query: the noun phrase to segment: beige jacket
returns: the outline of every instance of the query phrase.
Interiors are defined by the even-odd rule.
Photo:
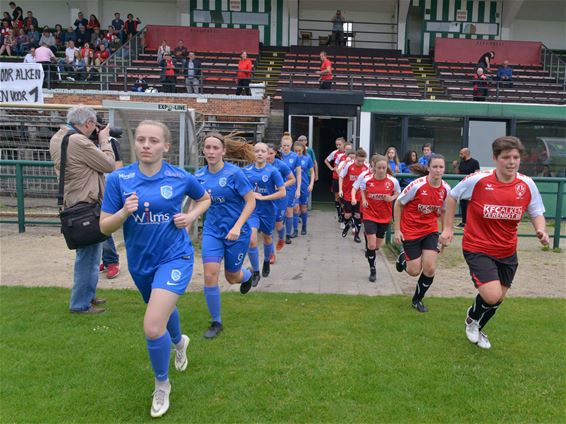
[[[105,174],[114,171],[115,157],[110,142],[106,141],[102,142],[99,147],[84,135],[78,133],[70,136],[66,158],[64,196],[64,209],[72,206],[79,202],[86,202],[90,203],[101,202],[105,186]],[[55,164],[55,169],[58,176],[60,171],[61,151],[61,142],[68,131],[68,127],[62,127],[50,140],[50,151],[51,157]]]

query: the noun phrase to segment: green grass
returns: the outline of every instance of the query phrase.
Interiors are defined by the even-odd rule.
[[[566,306],[564,299],[507,299],[487,329],[494,348],[486,352],[467,342],[463,330],[463,316],[471,299],[428,298],[429,314],[419,314],[408,307],[408,298],[400,296],[382,297],[250,293],[246,298],[237,293],[223,294],[224,333],[212,342],[202,339],[208,318],[202,293],[187,294],[179,302],[183,327],[191,337],[189,370],[181,375],[172,369],[172,407],[163,421],[200,423],[257,422],[565,422]],[[0,352],[1,422],[148,422],[153,381],[142,330],[144,307],[138,293],[131,291],[99,291],[108,301],[109,310],[101,316],[78,316],[67,313],[68,289],[13,288],[1,287],[0,292]]]

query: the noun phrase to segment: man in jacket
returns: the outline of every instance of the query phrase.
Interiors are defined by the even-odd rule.
[[[189,52],[184,71],[186,88],[189,94],[193,93],[197,94],[201,92],[202,66],[200,60],[195,58],[194,52]]]
[[[63,127],[50,139],[50,153],[55,165],[56,174],[59,175],[61,159],[61,146],[64,136],[70,131],[75,132],[69,138],[66,156],[63,209],[68,208],[80,202],[94,203],[102,201],[105,184],[105,174],[114,171],[115,159],[112,147],[109,141],[109,127],[98,130],[95,110],[82,104],[70,109],[67,114],[67,125]],[[96,243],[76,250],[76,256],[74,268],[73,286],[71,291],[70,308],[71,313],[90,314],[97,314],[106,310],[97,306],[106,302],[96,297],[96,288],[99,276],[99,267],[102,250],[102,243]],[[95,131],[99,132],[96,141],[92,141],[90,137]]]

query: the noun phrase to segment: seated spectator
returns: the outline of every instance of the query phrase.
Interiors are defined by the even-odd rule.
[[[6,20],[2,20],[2,26],[0,30],[0,35],[2,38],[8,35],[11,30],[13,29],[9,22]]]
[[[171,54],[165,54],[163,59],[160,65],[162,68],[162,74],[161,81],[163,85],[163,92],[174,93],[176,92],[176,62],[174,58],[172,58]]]
[[[423,155],[418,159],[418,163],[423,166],[426,167],[428,166],[431,155],[433,154],[432,149],[432,144],[430,143],[426,143],[422,145],[422,153]]]
[[[53,36],[49,30],[50,29],[44,29],[41,37],[39,43],[43,43],[55,53],[57,52],[56,43],[55,37]]]
[[[59,74],[58,75],[60,81],[61,79],[61,74],[65,72],[71,72],[72,68],[72,64],[75,56],[75,52],[80,49],[75,47],[74,43],[72,40],[67,43],[67,47],[65,50],[65,57],[59,60],[58,65],[59,63],[58,70]]]
[[[3,43],[0,47],[0,55],[3,55],[5,51],[6,52],[8,56],[12,56],[12,53],[16,54],[17,47],[16,43],[16,39],[13,34],[13,30],[11,28],[4,37]]]
[[[72,64],[72,76],[66,78],[73,81],[77,80],[78,81],[86,79],[87,71],[86,61],[82,56],[80,50],[76,50],[74,58]]]
[[[40,43],[41,34],[37,30],[32,24],[27,33],[28,36],[30,41],[30,44],[34,46],[38,46]]]
[[[79,11],[77,17],[78,18],[74,21],[75,31],[78,31],[81,25],[85,27],[85,29],[88,24],[88,20],[85,18],[84,17],[83,13]]]
[[[17,31],[19,31],[19,35],[17,35],[16,40],[16,53],[18,56],[22,56],[26,54],[30,48],[31,46],[29,38],[25,32],[26,31],[22,28]]]
[[[90,42],[90,35],[88,31],[87,33],[86,26],[82,25],[80,25],[78,31],[75,31],[77,38],[75,43],[77,47],[81,47],[83,46],[85,42]]]
[[[89,43],[85,43],[81,49],[80,48],[81,56],[85,61],[85,65],[87,66],[87,70],[89,70],[89,67],[93,65],[94,61],[94,52]]]
[[[95,66],[99,66],[106,61],[110,55],[110,54],[109,50],[107,50],[105,45],[104,44],[100,44],[98,48],[98,50],[95,50],[94,55],[94,62]]]
[[[401,173],[412,173],[411,167],[416,164],[418,164],[418,157],[417,152],[413,150],[406,151],[406,153],[402,162],[399,163]],[[401,187],[403,188],[410,184],[415,178],[402,178],[399,182]]]
[[[56,24],[54,28],[56,29],[53,33],[53,35],[56,41],[56,46],[59,51],[64,45],[64,35],[61,24]]]
[[[509,87],[513,87],[512,76],[512,72],[513,72],[511,67],[509,67],[509,63],[506,59],[502,66],[498,68],[497,75],[497,80],[500,81],[500,85],[503,86]]]
[[[97,49],[100,44],[104,44],[108,50],[109,45],[104,34],[99,30],[101,29],[97,27],[96,26],[92,32],[91,31],[90,45],[92,45],[94,49]]]
[[[478,67],[473,79],[473,101],[485,101],[488,95],[488,83],[489,85],[488,79],[484,72],[483,68]]]
[[[124,21],[121,19],[119,11],[114,14],[114,18],[111,23],[111,24],[115,31],[117,36],[119,37],[122,43],[125,41],[124,30],[123,32],[124,26]]]
[[[137,33],[137,27],[141,22],[141,21],[138,16],[134,19],[133,15],[130,12],[127,16],[127,20],[124,24],[125,35],[132,34],[134,37]]]
[[[188,52],[187,48],[184,46],[184,42],[183,40],[179,40],[177,45],[173,51],[174,56],[178,65],[184,68]]]
[[[2,21],[6,20],[11,28],[12,26],[12,18],[9,12],[3,12],[3,16]]]
[[[63,36],[62,41],[62,45],[65,46],[67,45],[68,41],[72,41],[71,40],[75,43],[77,42],[77,36],[73,28],[74,27],[69,26]]]
[[[35,54],[36,49],[35,47],[31,47],[29,51],[25,56],[23,62],[24,63],[36,63],[36,59]]]
[[[148,88],[148,84],[145,79],[141,76],[139,76],[136,80],[132,88],[132,91],[137,92],[146,92],[144,91]]]
[[[160,64],[163,59],[165,54],[171,54],[171,49],[166,40],[162,40],[161,44],[158,49],[157,54],[157,63],[159,63]]]
[[[91,14],[89,18],[88,22],[86,26],[87,30],[94,31],[95,28],[99,28],[99,30],[101,26],[100,23],[97,18],[94,14]]]
[[[494,51],[490,51],[483,54],[478,61],[477,67],[482,69],[487,74],[490,70],[490,66],[495,56],[495,52]]]
[[[26,18],[24,20],[24,29],[29,30],[32,25],[35,28],[39,28],[38,22],[36,18],[33,16],[33,12],[28,10]]]

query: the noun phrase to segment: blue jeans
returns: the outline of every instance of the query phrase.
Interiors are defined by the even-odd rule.
[[[119,256],[116,249],[114,241],[112,235],[107,240],[102,243],[102,262],[106,267],[111,264],[119,264]]]
[[[77,249],[74,270],[74,283],[71,291],[70,306],[70,310],[81,311],[89,309],[92,301],[95,297],[97,284],[99,277],[99,266],[101,258],[102,248],[102,243],[97,243],[83,248]]]

